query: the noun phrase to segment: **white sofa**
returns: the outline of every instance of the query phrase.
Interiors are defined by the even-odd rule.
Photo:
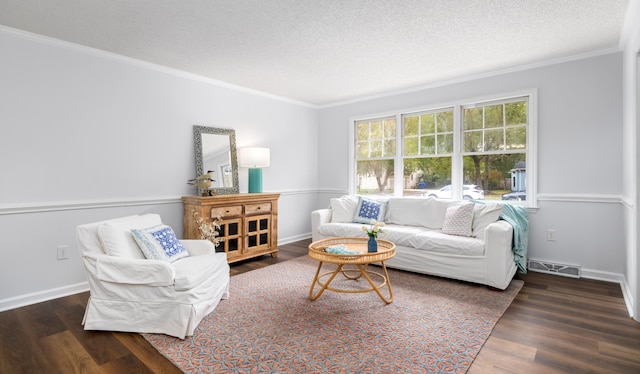
[[[162,333],[183,339],[191,335],[204,317],[216,308],[220,300],[229,297],[230,268],[224,253],[216,253],[214,245],[208,240],[178,240],[172,230],[162,223],[160,216],[155,213],[125,217],[77,226],[77,240],[90,287],[90,295],[82,323],[86,330],[104,330],[149,333]],[[166,233],[162,240],[164,247],[159,249],[152,242],[153,248],[141,246],[135,236],[144,232],[152,232],[151,236],[145,238],[151,241],[158,232]],[[167,252],[167,244],[179,250]],[[173,243],[180,242],[181,246]]]
[[[487,285],[502,290],[507,288],[517,269],[512,250],[513,244],[513,227],[504,220],[499,219],[503,206],[499,203],[488,202],[484,203],[463,202],[431,198],[393,197],[386,199],[378,199],[382,211],[377,218],[385,222],[384,232],[378,237],[396,243],[396,255],[385,263],[389,267]],[[354,217],[362,216],[361,203],[374,198],[354,195],[347,195],[342,197],[331,199],[330,208],[312,211],[312,241],[333,237],[367,237],[362,229],[363,223],[354,223]],[[468,207],[460,208],[464,204],[472,204],[473,208]],[[460,213],[463,209],[467,213]]]

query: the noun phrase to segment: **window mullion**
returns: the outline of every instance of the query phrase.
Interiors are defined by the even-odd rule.
[[[367,138],[368,147],[367,158],[371,158],[372,152],[372,129],[371,121],[369,121],[368,124],[368,140]]]
[[[403,179],[404,161],[403,157],[404,151],[404,140],[402,130],[403,126],[402,121],[402,114],[399,113],[395,115],[396,121],[396,151],[394,163],[394,168],[396,172],[394,175],[394,196],[403,196],[404,192],[404,177]]]
[[[502,151],[506,151],[507,147],[507,142],[506,144],[507,139],[506,134],[507,125],[506,116],[506,109],[507,109],[505,104],[502,104],[502,133],[503,133],[502,137],[503,141],[502,142]]]
[[[462,118],[462,112],[463,108],[459,105],[455,105],[453,113],[454,136],[452,162],[452,174],[451,178],[452,192],[452,197],[457,197],[458,199],[462,197],[463,167],[463,160],[462,156],[463,144],[463,126],[461,122]]]
[[[481,140],[482,138],[481,144],[482,152],[484,153],[486,150],[485,140],[486,124],[486,107],[483,106],[482,109],[482,126],[481,135],[482,133]]]

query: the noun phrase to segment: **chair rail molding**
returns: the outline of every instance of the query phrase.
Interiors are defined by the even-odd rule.
[[[626,199],[623,195],[613,194],[590,194],[568,193],[538,193],[537,198],[538,201],[572,202],[606,203],[621,204],[627,206],[633,203],[628,199]]]
[[[75,201],[62,201],[40,202],[26,203],[4,204],[0,204],[0,215],[36,213],[75,210],[108,208],[134,206],[138,206],[168,204],[182,204],[181,198],[182,194],[178,196],[140,197],[132,198],[117,198],[95,199]],[[281,191],[264,191],[267,192],[278,192],[282,196],[305,195],[309,195],[318,193],[318,189],[307,188],[309,189],[293,189]]]
[[[47,212],[88,209],[147,205],[172,204],[181,203],[180,196],[170,196],[168,197],[127,198],[99,199],[76,201],[42,202],[30,203],[4,204],[0,205],[0,215],[4,215]]]

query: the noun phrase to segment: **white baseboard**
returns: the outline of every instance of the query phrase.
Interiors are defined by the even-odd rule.
[[[624,275],[618,273],[604,272],[595,270],[587,269],[582,269],[581,277],[591,279],[605,281],[620,284],[623,297],[629,313],[630,317],[635,319],[633,311],[633,300],[629,285]]]
[[[0,312],[21,307],[38,303],[75,294],[88,291],[89,287],[88,282],[79,283],[52,289],[37,292],[0,300]]]
[[[630,317],[635,320],[640,322],[640,320],[639,316],[634,315],[634,308],[632,295],[631,290],[628,284],[625,279],[621,284],[623,295]]]
[[[282,245],[302,240],[308,239],[312,237],[311,232],[307,233],[306,233],[285,238],[279,238],[278,241],[278,245]]]

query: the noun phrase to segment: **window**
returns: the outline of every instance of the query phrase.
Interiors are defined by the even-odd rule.
[[[363,194],[374,194],[393,193],[394,162],[396,154],[396,121],[395,117],[359,121],[355,123],[356,138],[356,193]]]
[[[478,104],[462,107],[462,134],[463,176],[464,184],[474,184],[481,187],[486,191],[485,196],[501,200],[503,195],[515,196],[514,192],[519,192],[518,197],[510,200],[526,200],[526,169],[527,147],[528,97],[521,97],[508,100]]]
[[[353,177],[355,187],[353,192],[360,194],[381,194],[435,196],[440,198],[526,201],[532,206],[531,193],[527,189],[534,177],[533,161],[535,120],[532,116],[535,91],[502,99],[453,104],[446,107],[393,114],[384,117],[354,120],[355,170]]]
[[[402,115],[403,131],[403,180],[403,187],[404,195],[422,195],[426,189],[439,189],[451,183],[452,165],[454,138],[453,107],[448,109]]]

